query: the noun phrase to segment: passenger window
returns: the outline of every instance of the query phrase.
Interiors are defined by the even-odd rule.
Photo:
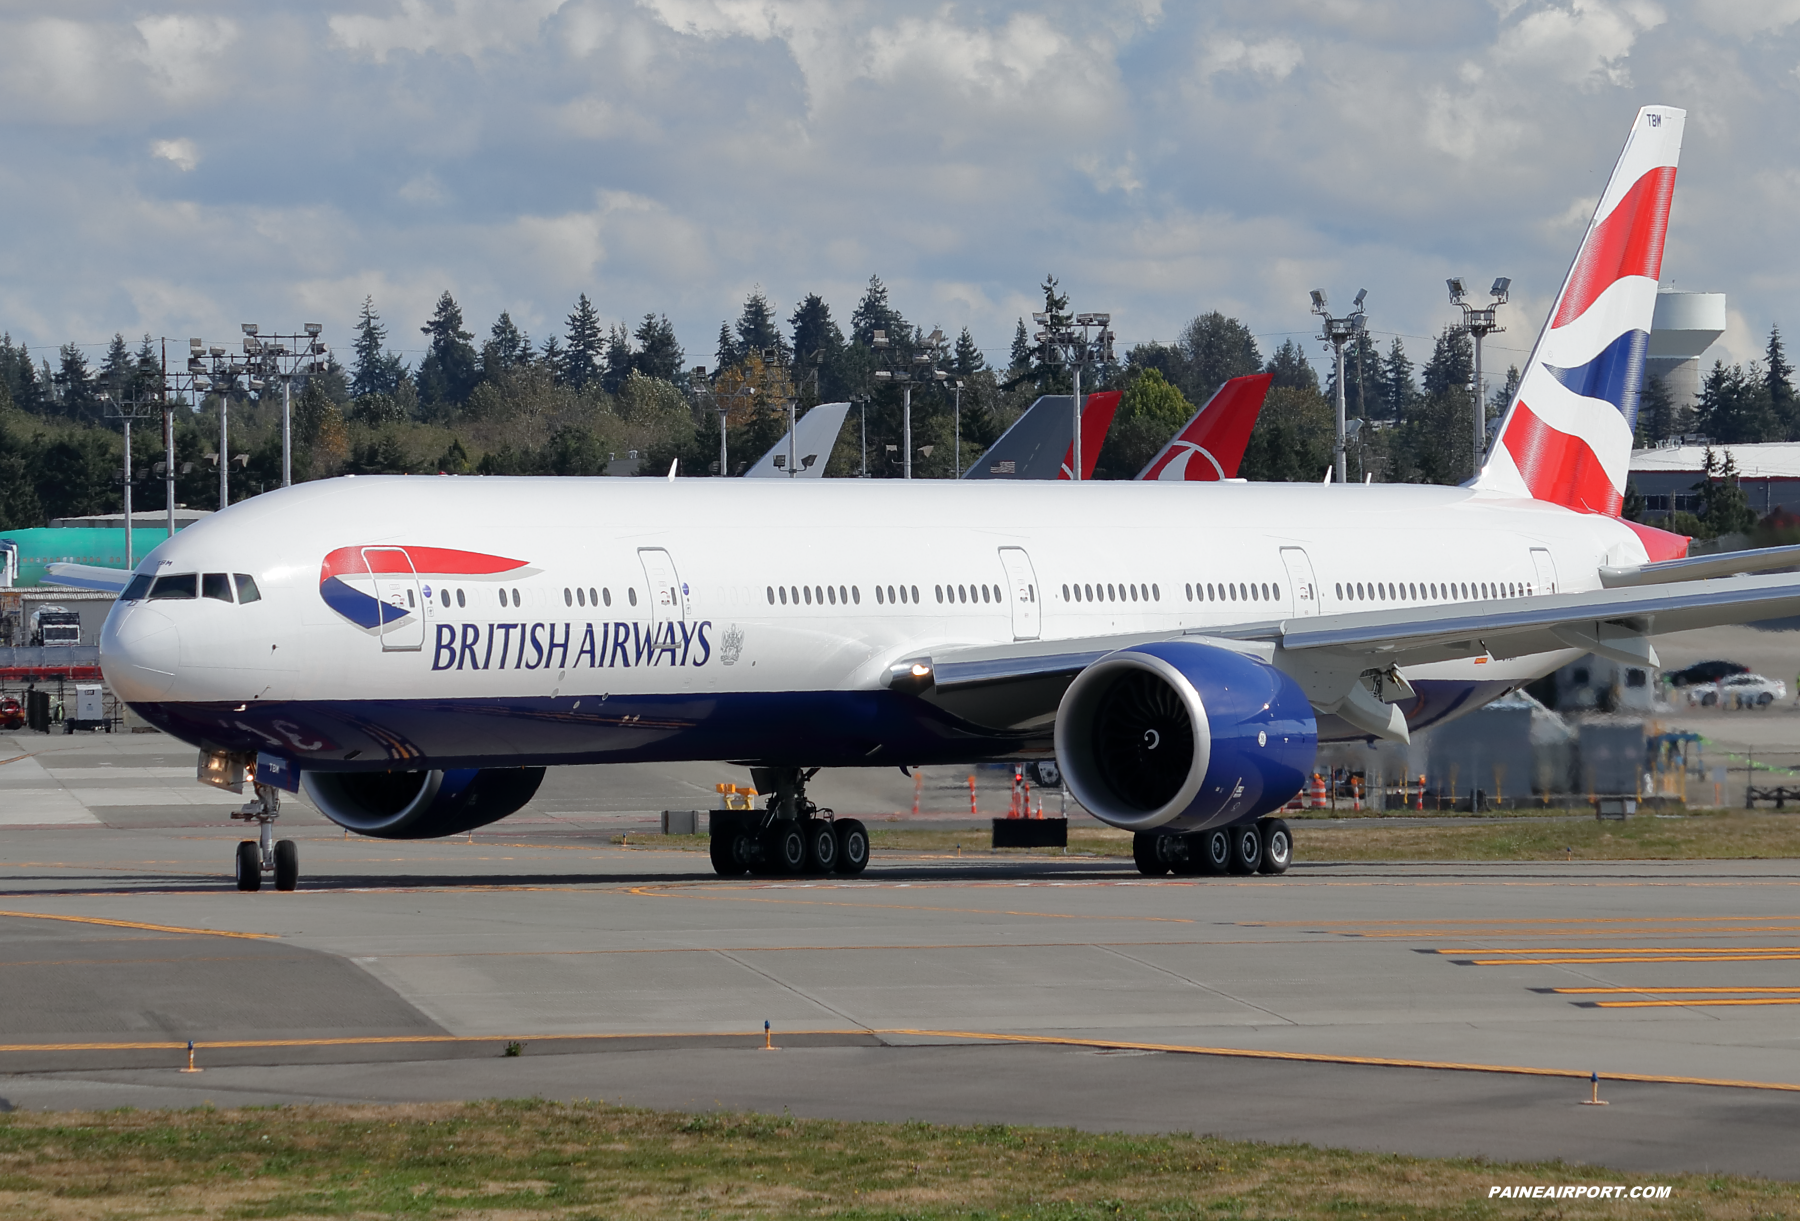
[[[860,606],[860,591],[858,586],[850,586],[850,591],[853,603]]]
[[[136,574],[132,579],[121,596],[122,600],[128,602],[142,599],[149,590],[154,578],[148,574]]]
[[[775,604],[775,594],[774,587],[766,587],[766,593],[768,602],[771,606]]]
[[[610,607],[611,603],[610,589],[602,587],[601,592],[603,605]]]
[[[1279,585],[1278,583],[1273,586],[1273,596],[1274,600],[1280,600],[1281,596]]]
[[[566,586],[564,590],[565,606],[573,606],[574,603],[572,590]]]
[[[163,576],[156,578],[150,594],[150,600],[194,599],[197,595],[198,578],[196,574],[189,573]]]
[[[895,588],[892,586],[887,586],[887,595],[890,603],[894,603],[898,601]]]
[[[588,592],[589,605],[598,606],[598,601],[596,595],[596,591],[593,587],[589,587]]]
[[[456,600],[458,608],[464,608],[466,605],[464,592],[460,587],[456,592]]]
[[[785,587],[780,590],[780,603],[784,606],[788,604],[788,592]]]
[[[635,591],[635,587],[628,587],[628,600],[630,605],[635,607],[638,601],[637,596]]]
[[[1160,589],[1158,584],[1152,582],[1151,589],[1152,597],[1154,601],[1160,601]]]

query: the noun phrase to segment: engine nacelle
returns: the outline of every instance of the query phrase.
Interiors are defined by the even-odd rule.
[[[404,772],[342,772],[302,771],[302,784],[310,801],[334,823],[369,837],[394,839],[436,838],[462,833],[496,821],[519,810],[533,797],[543,779],[544,767],[435,770]]]
[[[1087,810],[1110,825],[1131,830],[1197,831],[1244,821],[1281,807],[1306,785],[1316,755],[1317,727],[1311,706],[1301,688],[1283,672],[1252,657],[1198,642],[1172,641],[1135,646],[1109,654],[1085,669],[1068,688],[1059,707],[1054,736],[1057,759],[1069,789]]]

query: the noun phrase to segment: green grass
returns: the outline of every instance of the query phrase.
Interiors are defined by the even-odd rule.
[[[524,1101],[429,1105],[7,1115],[0,1118],[0,1213],[10,1218],[631,1217],[1040,1218],[1318,1218],[1322,1219],[1640,1217],[1744,1219],[1800,1217],[1800,1185],[1720,1175],[1640,1175],[1553,1163],[1499,1164],[1467,1159],[1438,1160],[1196,1137],[1095,1134],[1048,1128],[835,1122],[735,1113],[688,1115],[588,1104]],[[1667,1202],[1489,1200],[1491,1184],[1671,1184]]]
[[[1292,819],[1297,859],[1345,861],[1424,860],[1509,861],[1666,859],[1767,859],[1800,857],[1800,814],[1739,811],[1703,812],[1664,817],[1646,813],[1621,821],[1596,821],[1588,811],[1533,810],[1494,816],[1460,816],[1463,821],[1450,825],[1321,825],[1309,819]],[[871,845],[878,851],[936,857],[973,856],[1062,856],[1061,849],[992,849],[986,829],[924,829],[870,826]],[[1068,856],[1131,857],[1131,833],[1107,828],[1078,828],[1070,830]],[[633,847],[707,851],[708,837],[648,835],[624,838]]]

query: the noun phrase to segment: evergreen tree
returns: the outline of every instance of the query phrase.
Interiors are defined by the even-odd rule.
[[[1647,377],[1640,396],[1634,443],[1640,448],[1654,447],[1683,431],[1677,426],[1673,398],[1663,377],[1653,375]]]
[[[558,336],[550,335],[539,349],[538,365],[551,376],[553,383],[560,384],[565,356]]]
[[[482,377],[491,380],[505,373],[521,369],[530,363],[532,352],[528,336],[513,322],[508,311],[503,310],[491,328],[489,337],[482,346],[480,358],[480,372]]]
[[[1413,364],[1407,356],[1401,339],[1396,336],[1392,341],[1385,359],[1382,382],[1387,416],[1396,423],[1403,421],[1417,392],[1413,377]]]
[[[1800,414],[1791,380],[1793,366],[1787,361],[1778,325],[1772,325],[1766,350],[1764,372],[1765,392],[1773,422],[1781,437],[1789,440],[1800,439]]]
[[[116,401],[127,396],[133,379],[134,363],[131,352],[121,333],[115,332],[95,381],[98,390],[104,391]]]
[[[735,328],[736,340],[735,349],[739,354],[757,353],[767,359],[784,360],[788,354],[786,343],[780,332],[772,307],[759,286],[747,297]]]
[[[1021,316],[1018,320],[1009,355],[1009,372],[1016,376],[1023,373],[1030,367],[1032,351],[1029,335]]]
[[[161,358],[154,341],[149,334],[145,332],[134,355],[131,382],[126,391],[129,397],[141,400],[157,396],[162,388]]]
[[[646,313],[642,322],[635,332],[637,351],[633,359],[633,368],[644,376],[681,384],[683,380],[685,355],[678,341],[673,327],[666,315]]]
[[[431,319],[419,329],[428,339],[428,351],[420,367],[417,382],[422,405],[438,414],[465,403],[477,380],[477,354],[472,343],[473,335],[465,330],[462,310],[447,289],[440,296]]]
[[[1489,413],[1490,418],[1499,419],[1509,409],[1522,381],[1522,374],[1517,365],[1509,365],[1506,376],[1501,386],[1490,394]],[[1641,401],[1638,409],[1641,411]]]
[[[1473,348],[1468,333],[1446,326],[1435,341],[1433,354],[1422,371],[1423,391],[1428,396],[1439,397],[1453,391],[1466,392],[1473,379]]]
[[[968,327],[961,330],[954,347],[951,363],[957,377],[967,380],[987,368],[985,360]]]
[[[1774,438],[1775,427],[1770,415],[1767,385],[1754,366],[1748,374],[1740,364],[1728,367],[1721,361],[1717,361],[1705,380],[1697,410],[1697,421],[1700,428],[1712,441],[1722,444],[1756,443]]]
[[[1693,487],[1702,503],[1701,516],[1713,536],[1731,533],[1748,533],[1755,527],[1757,519],[1739,483],[1735,462],[1728,450],[1721,458],[1709,444],[1703,456],[1703,479]]]
[[[1269,359],[1264,370],[1273,374],[1271,388],[1284,387],[1315,393],[1319,393],[1319,383],[1316,370],[1299,343],[1288,337]]]
[[[387,332],[372,304],[372,297],[366,296],[360,312],[353,348],[355,359],[351,388],[353,395],[358,397],[368,394],[393,394],[407,369],[400,357],[387,353],[384,348]]]
[[[899,343],[910,341],[910,328],[902,317],[890,304],[888,291],[878,275],[871,275],[868,288],[852,315],[852,341],[868,346],[872,344],[874,331],[883,330],[892,341]]]
[[[738,364],[741,357],[730,329],[729,323],[721,321],[715,355],[715,372],[722,372]]]
[[[623,324],[615,324],[609,328],[602,385],[608,393],[617,395],[633,368],[634,355],[631,344],[631,336]]]
[[[580,295],[576,306],[567,319],[566,345],[561,353],[560,382],[578,391],[584,389],[599,377],[606,341],[597,313],[585,292]]]
[[[49,384],[45,379],[41,379],[25,345],[14,345],[8,333],[0,337],[0,386],[16,408],[31,413],[43,413],[48,403]]]
[[[59,369],[54,378],[61,413],[68,416],[86,415],[90,412],[94,399],[94,385],[87,361],[79,346],[68,342],[59,349]]]
[[[828,362],[844,345],[844,336],[832,317],[829,305],[817,294],[808,294],[795,309],[789,320],[792,331],[792,343],[796,359],[804,364],[813,360],[816,353]]]

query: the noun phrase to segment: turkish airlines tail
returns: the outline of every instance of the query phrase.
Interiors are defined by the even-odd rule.
[[[1634,427],[1685,118],[1684,110],[1653,105],[1640,110],[1501,427],[1475,486],[1518,494],[1587,512],[1619,517],[1628,473]]]
[[[1249,439],[1272,381],[1272,373],[1262,373],[1234,378],[1223,384],[1164,449],[1134,478],[1141,480],[1168,481],[1218,481],[1235,478]]]

